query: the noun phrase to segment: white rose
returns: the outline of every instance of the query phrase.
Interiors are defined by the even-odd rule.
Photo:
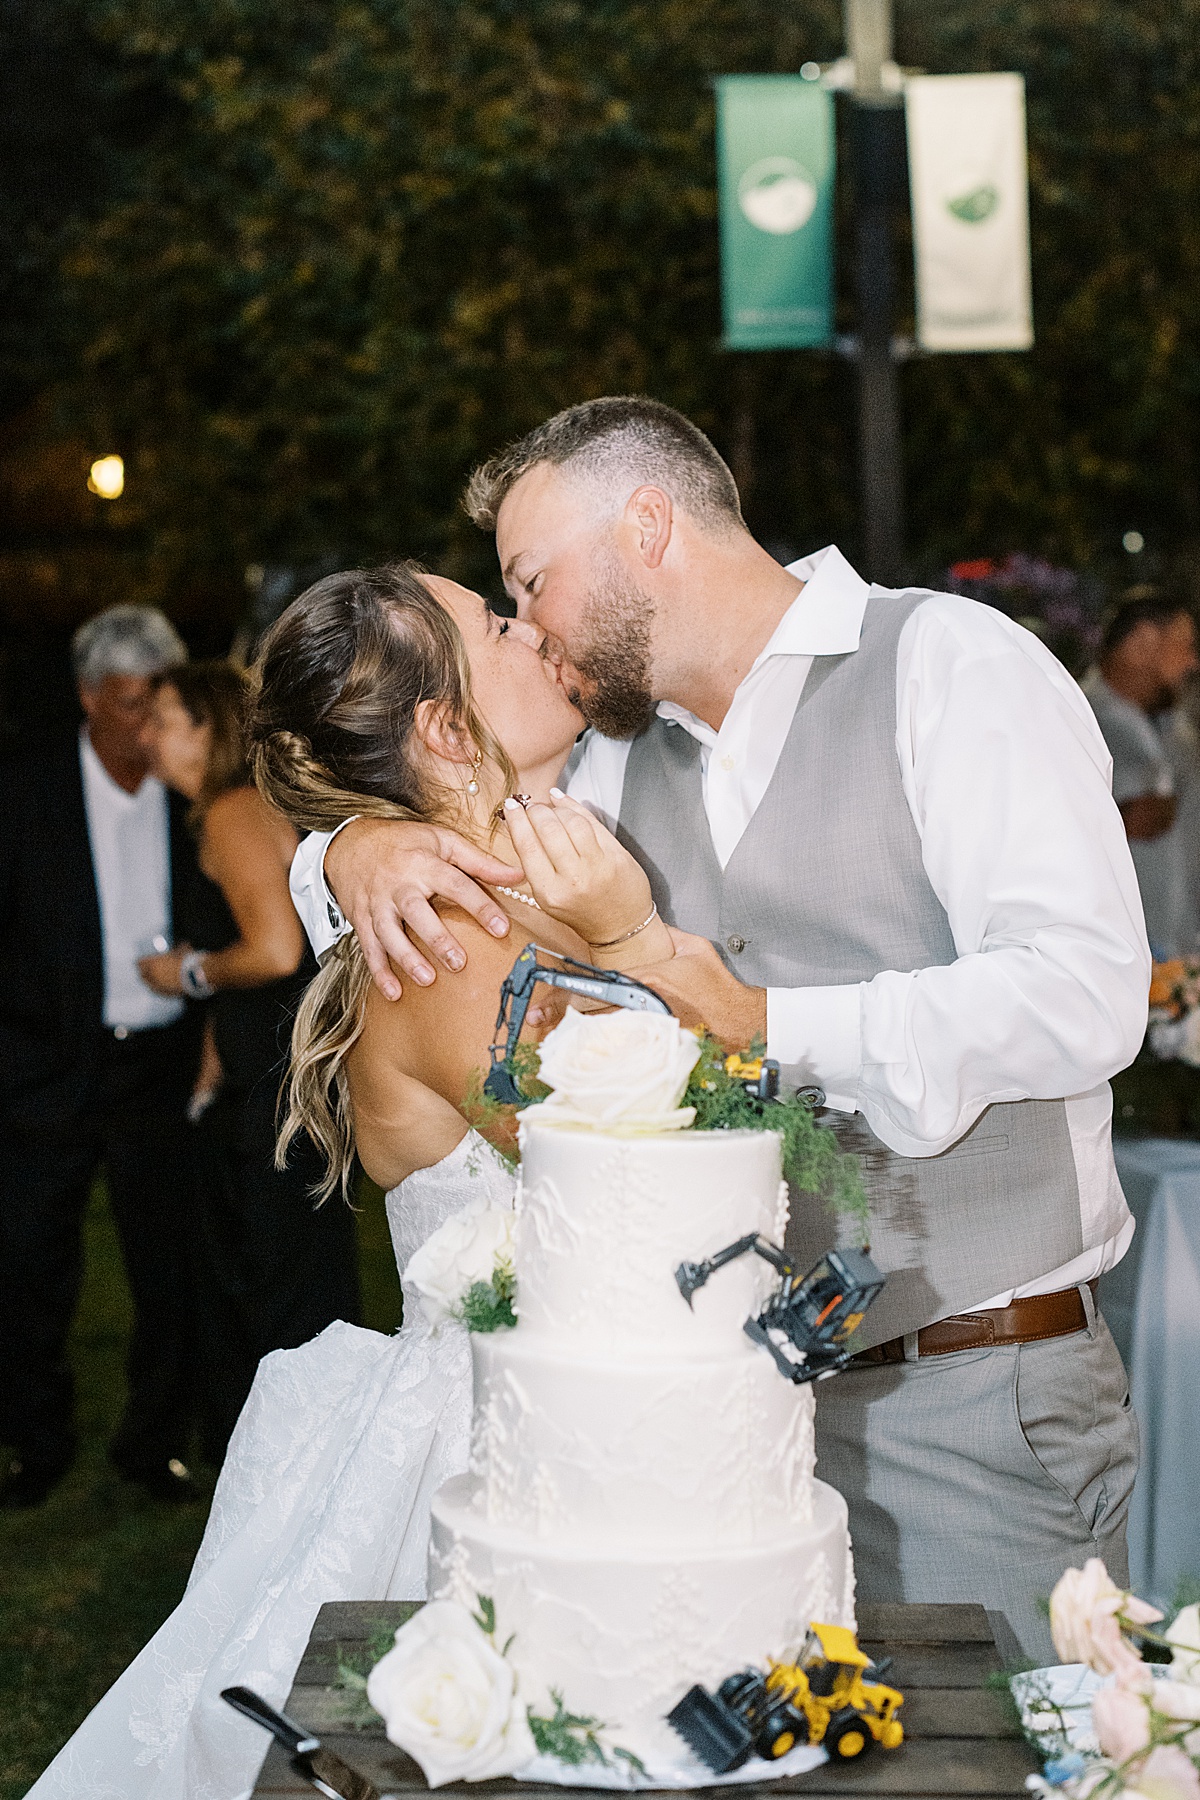
[[[1179,1059],[1193,1066],[1200,1066],[1200,1007],[1188,1012],[1182,1021],[1182,1042],[1177,1052]]]
[[[523,1116],[551,1124],[569,1124],[599,1130],[640,1133],[687,1127],[695,1111],[678,1105],[700,1053],[699,1040],[673,1017],[624,1011],[601,1015],[571,1010],[540,1045],[540,1078],[554,1090],[549,1099]]]
[[[463,1605],[448,1601],[430,1601],[396,1633],[395,1645],[370,1672],[367,1685],[368,1702],[384,1719],[387,1738],[418,1761],[431,1788],[456,1780],[476,1781],[509,1774],[534,1757],[535,1749],[525,1713],[516,1696],[513,1671]]]
[[[1194,1604],[1180,1610],[1164,1637],[1173,1646],[1172,1665],[1174,1674],[1181,1680],[1200,1684],[1200,1605]]]
[[[416,1290],[425,1318],[434,1326],[459,1317],[462,1300],[476,1282],[489,1282],[498,1262],[513,1262],[514,1213],[508,1208],[478,1203],[450,1216],[409,1259],[404,1271],[404,1284]]]

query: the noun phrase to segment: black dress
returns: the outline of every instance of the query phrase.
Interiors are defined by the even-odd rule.
[[[274,1169],[277,1116],[294,1012],[317,967],[306,945],[304,962],[293,976],[255,988],[222,990],[209,1003],[225,1083],[197,1126],[199,1189],[196,1246],[201,1378],[200,1406],[204,1454],[219,1463],[262,1356],[273,1349],[298,1347],[336,1319],[360,1322],[360,1295],[354,1217],[337,1193],[317,1209],[311,1190],[324,1171],[318,1154],[306,1137],[294,1143],[286,1171]],[[202,875],[177,929],[180,939],[202,950],[219,951],[236,940],[238,930],[220,887]]]

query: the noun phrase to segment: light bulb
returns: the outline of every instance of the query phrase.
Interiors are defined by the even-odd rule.
[[[94,461],[90,468],[87,485],[92,493],[106,499],[116,499],[122,494],[125,483],[123,459],[119,455],[111,454]]]

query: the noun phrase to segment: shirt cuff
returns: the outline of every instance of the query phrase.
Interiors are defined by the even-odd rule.
[[[324,871],[324,860],[330,843],[351,820],[347,819],[330,833],[311,833],[302,840],[293,859],[289,875],[289,886],[295,908],[316,956],[320,960],[343,937],[350,934],[353,928],[345,918],[326,882]]]
[[[861,984],[824,987],[767,989],[767,1054],[794,1073],[796,1085],[816,1084],[824,1090],[828,1107],[848,1114],[857,1111],[862,1059],[861,1022]]]

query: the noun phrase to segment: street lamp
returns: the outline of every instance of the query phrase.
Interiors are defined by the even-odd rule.
[[[111,454],[97,459],[91,464],[87,484],[89,491],[102,498],[112,500],[121,496],[125,486],[124,464],[121,455]]]

